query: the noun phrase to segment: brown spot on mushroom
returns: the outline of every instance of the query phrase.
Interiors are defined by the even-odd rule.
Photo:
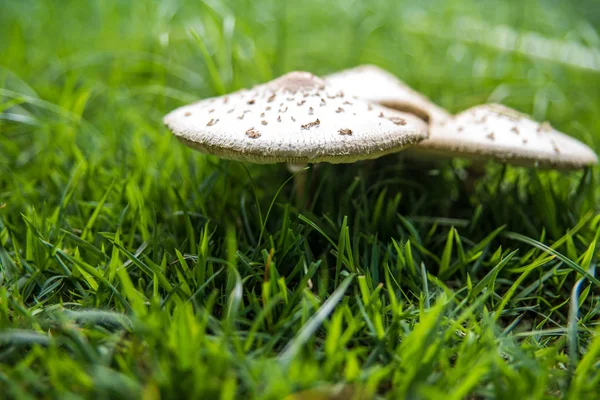
[[[368,104],[368,108],[367,109],[368,111],[372,111],[373,109],[372,105],[370,104]]]
[[[306,100],[302,100],[298,102],[297,105],[300,106],[304,104],[305,102],[306,104]]]
[[[408,122],[404,119],[400,117],[391,117],[387,119],[391,120],[390,121],[397,125],[406,125],[407,123]]]
[[[520,132],[517,126],[515,126],[511,128],[511,131],[518,135],[520,134]]]
[[[210,108],[209,113],[213,113],[215,110],[216,109],[211,109]]]
[[[285,99],[288,101],[292,101],[295,99],[293,97],[289,97]]]
[[[269,123],[265,120],[262,120],[261,123],[262,125],[266,125]]]
[[[248,137],[253,139],[257,138],[261,136],[261,133],[253,128],[248,129],[245,133]]]
[[[350,129],[341,129],[338,131],[340,135],[352,135],[352,130]]]
[[[460,126],[457,128],[458,132],[462,132],[464,129],[464,127],[462,126]]]
[[[281,122],[281,116],[279,115],[277,119],[278,122]]]
[[[244,113],[249,113],[252,111],[248,110],[244,110],[243,113],[246,114]]]
[[[223,104],[227,104],[229,101],[228,95],[227,97],[226,95],[223,99]]]
[[[291,120],[295,122],[296,120],[292,115]]]
[[[537,132],[539,133],[546,132],[550,132],[552,129],[552,127],[549,122],[545,121],[538,125]]]
[[[556,153],[560,153],[560,150],[556,144],[557,143],[552,142],[553,148]]]
[[[263,118],[265,117],[265,113],[263,113],[265,112],[261,113],[260,117]]]
[[[343,91],[342,93],[341,91],[333,95],[328,94],[327,97],[327,98],[332,99],[334,99],[338,97],[343,97]]]
[[[191,112],[188,111],[184,113],[184,116],[188,117],[191,116]]]
[[[487,136],[486,134],[486,138],[487,138],[493,141],[495,140],[495,136],[494,132],[490,132]]]
[[[288,109],[288,108],[286,105],[285,108],[279,110],[280,113],[285,113]]]
[[[308,97],[309,95],[309,93],[307,92],[303,92],[303,97]]]
[[[216,124],[219,120],[220,119],[211,119],[207,124],[207,126],[212,126]]]
[[[274,92],[267,100],[267,102],[271,102],[274,101],[275,97],[276,99],[276,95]]]
[[[255,104],[255,99],[250,99],[252,100],[247,101],[247,104],[251,105]]]
[[[231,113],[236,109],[234,108],[233,108],[229,110],[228,109],[227,113]]]
[[[301,129],[307,130],[315,126],[319,126],[320,124],[320,120],[318,119],[312,122],[306,123],[308,124],[301,125]]]
[[[380,118],[384,118],[385,117],[383,112],[379,112],[381,113],[377,116]]]
[[[522,140],[523,144],[527,144],[528,143],[528,139],[524,138]]]
[[[338,113],[344,112],[344,109],[340,107],[338,107],[335,112]]]
[[[241,120],[244,118],[245,114],[244,113],[239,116],[237,118]]]
[[[271,110],[271,106],[267,106],[266,108],[266,112],[267,111]]]
[[[343,104],[346,105],[351,105],[354,104],[348,101],[344,101]]]
[[[322,107],[326,105],[326,102],[322,97],[321,100],[320,106]]]
[[[312,107],[310,107],[309,110],[308,114],[311,115],[315,114],[314,113],[314,111]]]

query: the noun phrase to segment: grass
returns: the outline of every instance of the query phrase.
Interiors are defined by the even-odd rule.
[[[564,174],[487,164],[485,176],[472,179],[466,161],[422,162],[395,155],[352,165],[325,165],[308,171],[313,202],[299,207],[289,172],[280,166],[258,166],[220,160],[191,151],[175,141],[161,124],[162,115],[181,104],[258,83],[294,69],[325,73],[366,62],[385,67],[453,112],[485,101],[499,101],[544,120],[599,149],[600,72],[592,60],[600,50],[600,10],[594,1],[351,1],[149,1],[2,1],[0,17],[0,387],[5,398],[117,399],[234,398],[335,398],[488,399],[598,398],[600,384],[599,281],[594,274],[599,255],[598,168]],[[536,56],[530,44],[536,33],[557,46],[580,46],[571,57]],[[529,44],[507,48],[495,33],[501,27]]]

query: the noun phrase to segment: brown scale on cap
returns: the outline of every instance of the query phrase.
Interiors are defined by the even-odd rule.
[[[351,105],[354,104],[348,101],[344,101],[343,104],[346,105]]]
[[[520,132],[517,126],[515,126],[511,128],[511,131],[518,135],[520,134]]]
[[[209,113],[213,113],[215,111],[214,107],[213,109],[211,109],[210,108]]]
[[[322,107],[326,105],[326,102],[322,97],[321,100],[320,106]]]
[[[236,109],[234,108],[231,109],[227,111],[228,114],[233,113],[233,111]]]
[[[297,120],[292,116],[291,115],[291,120],[294,122]]]
[[[485,124],[487,120],[487,115],[485,115],[479,120],[474,121],[475,123],[480,124]]]
[[[552,129],[552,127],[550,123],[546,121],[544,121],[538,126],[537,131],[539,133],[546,132],[550,132]]]
[[[242,114],[241,115],[237,117],[240,121],[241,120],[244,118],[245,114],[244,113]]]
[[[247,101],[247,104],[251,105],[255,104],[255,99],[250,99],[252,100]]]
[[[255,139],[261,136],[261,133],[253,128],[248,129],[245,133],[249,138]]]
[[[263,113],[265,112],[261,113],[260,117],[263,118],[265,117],[265,113]]]
[[[207,124],[207,126],[212,126],[216,124],[218,121],[219,123],[219,119],[211,119]]]
[[[486,134],[486,138],[487,138],[493,141],[495,140],[495,136],[494,132],[490,132],[487,136]]]
[[[385,116],[383,112],[379,112],[381,113],[377,116],[380,118],[385,118]]]
[[[340,135],[352,135],[352,133],[353,133],[351,129],[341,129],[338,131]]]
[[[528,139],[524,138],[523,137],[522,141],[524,145],[528,143]]]
[[[338,107],[335,112],[337,113],[341,113],[344,112],[344,109],[340,107]]]
[[[320,120],[318,119],[313,122],[310,122],[301,126],[302,129],[307,130],[313,127],[321,125],[320,124]]]
[[[310,107],[309,110],[308,114],[311,115],[315,114],[314,113],[314,111],[312,107]]]
[[[298,102],[297,105],[300,106],[306,103],[306,100],[302,100]]]
[[[184,113],[184,116],[188,117],[192,115],[192,113],[188,111]]]
[[[284,113],[287,112],[288,108],[286,105],[285,108],[279,110],[280,113]]]
[[[268,103],[269,101],[269,103],[274,101],[276,97],[276,95],[274,92],[272,95],[271,94],[267,100]]]
[[[267,111],[271,110],[271,106],[267,106],[266,108],[266,112]]]
[[[556,153],[560,153],[560,150],[554,141],[552,141],[553,148]]]
[[[387,119],[391,120],[390,121],[397,125],[406,125],[407,123],[407,122],[404,118],[398,117],[392,117]]]
[[[262,125],[266,125],[269,123],[265,120],[262,120],[261,123]]]
[[[281,119],[281,117],[282,116],[278,115],[277,121],[279,122],[283,121]]]

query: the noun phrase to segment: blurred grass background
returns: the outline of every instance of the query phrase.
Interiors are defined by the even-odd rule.
[[[0,359],[0,385],[13,398],[234,398],[279,398],[299,390],[339,382],[355,382],[359,396],[437,398],[447,392],[456,398],[532,398],[597,396],[599,340],[595,332],[599,311],[597,280],[577,281],[597,264],[597,169],[563,174],[489,165],[487,174],[472,188],[462,162],[418,165],[391,155],[371,164],[326,166],[313,176],[314,200],[307,208],[296,208],[288,173],[278,166],[248,166],[199,155],[176,142],[162,125],[162,115],[181,104],[263,82],[293,69],[323,74],[364,63],[381,65],[452,112],[488,101],[501,102],[546,121],[598,149],[600,121],[600,4],[596,1],[437,1],[304,1],[0,0]],[[542,246],[554,246],[558,256]]]

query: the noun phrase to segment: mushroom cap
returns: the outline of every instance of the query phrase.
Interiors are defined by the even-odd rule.
[[[577,140],[554,129],[547,122],[539,123],[513,109],[497,104],[486,104],[470,108],[444,122],[431,124],[430,137],[413,148],[416,153],[427,153],[444,156],[484,159],[493,158],[502,161],[524,166],[537,166],[561,169],[580,168],[597,163],[598,158],[591,148]]]
[[[315,163],[319,162],[344,163],[373,158],[400,150],[427,137],[427,125],[415,116],[391,110],[353,98],[331,87],[314,75],[304,72],[291,72],[271,82],[224,96],[204,100],[178,108],[165,116],[164,123],[183,143],[197,150],[224,158],[264,164],[284,162],[289,163]]]
[[[331,84],[342,88],[350,94],[366,100],[397,110],[414,114],[426,121],[441,121],[451,117],[448,112],[434,103],[425,96],[410,87],[390,73],[374,65],[363,65],[354,68],[345,70],[326,76],[325,80]]]

